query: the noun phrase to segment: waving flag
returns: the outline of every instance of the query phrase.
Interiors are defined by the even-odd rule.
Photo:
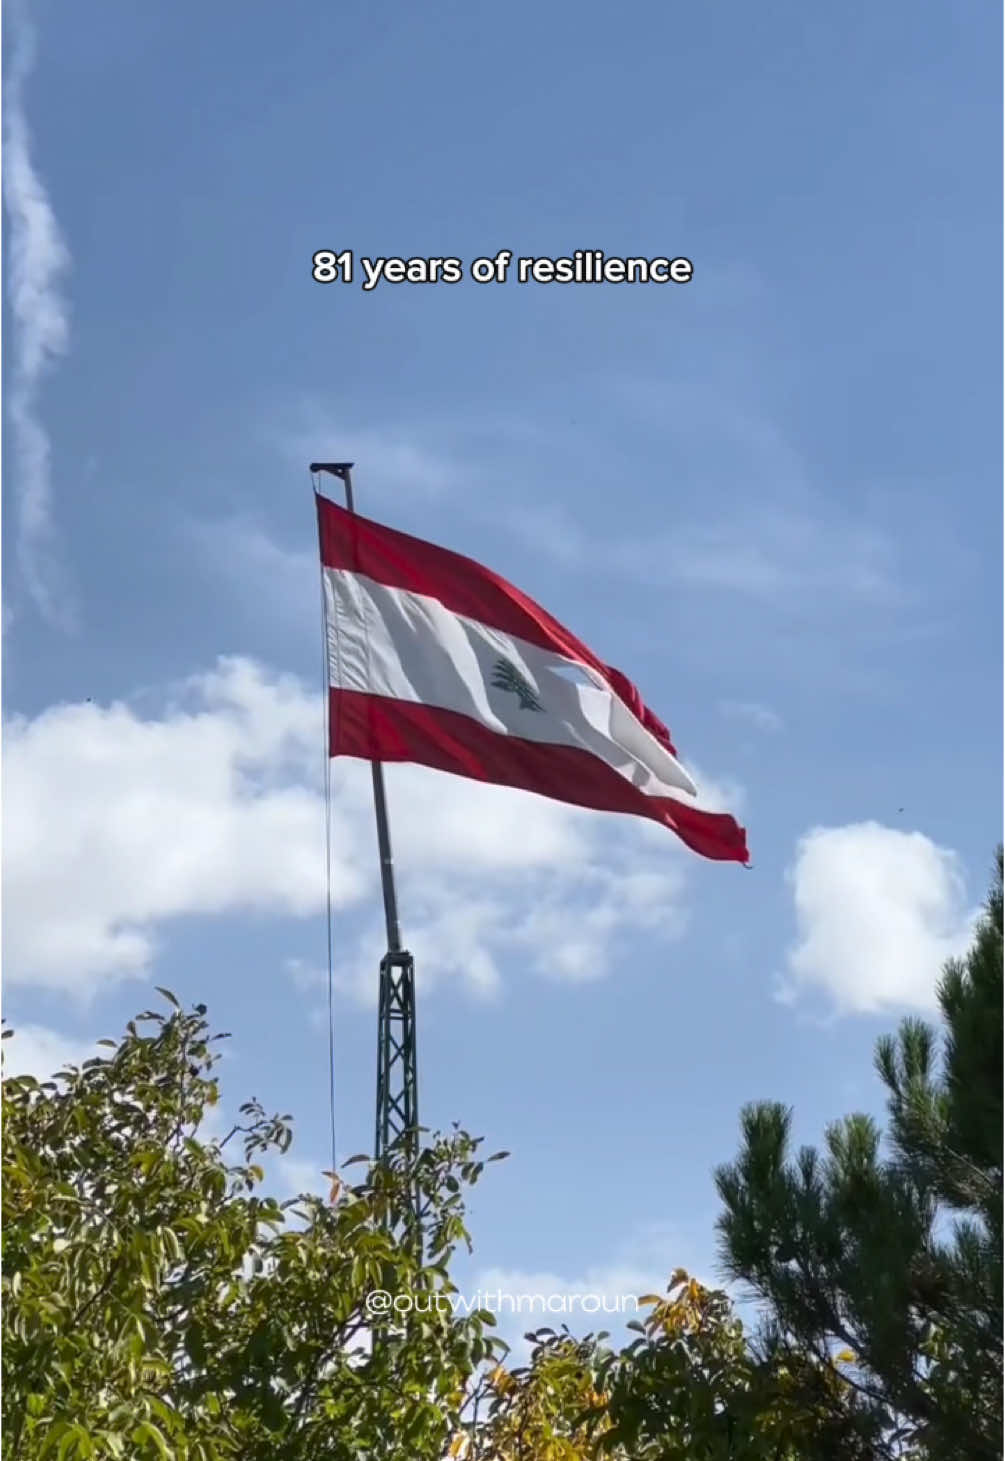
[[[525,594],[473,560],[363,518],[317,494],[330,688],[330,754],[387,762],[413,762],[469,778],[526,789],[557,800],[599,810],[642,815],[662,823],[704,857],[747,863],[746,833],[731,816],[702,809],[691,777],[679,762],[666,727],[643,703],[637,690]]]

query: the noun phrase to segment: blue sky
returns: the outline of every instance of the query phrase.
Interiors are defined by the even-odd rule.
[[[1000,20],[983,4],[636,6],[616,19],[601,5],[209,7],[116,3],[90,11],[8,7],[5,61],[5,1009],[35,1067],[112,1033],[164,983],[233,1032],[224,1093],[295,1113],[295,1159],[272,1179],[295,1189],[329,1163],[320,818],[321,656],[310,459],[353,457],[361,511],[482,560],[515,581],[638,683],[687,760],[748,826],[754,870],[702,863],[660,830],[405,768],[388,773],[403,926],[419,972],[421,1118],[439,1128],[456,1119],[514,1154],[477,1189],[470,1280],[592,1289],[660,1284],[678,1263],[714,1277],[712,1166],[734,1155],[740,1105],[767,1096],[794,1104],[799,1139],[818,1140],[829,1118],[878,1103],[871,1044],[906,1012],[929,1010],[940,961],[965,945],[1000,830]],[[337,1135],[343,1155],[371,1144],[380,907],[365,766],[335,766]],[[387,256],[567,255],[580,248],[692,259],[687,286],[315,284],[310,259],[321,248]]]

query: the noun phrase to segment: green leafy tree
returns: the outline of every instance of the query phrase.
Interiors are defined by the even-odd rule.
[[[529,1365],[510,1370],[499,1364],[480,1377],[469,1404],[467,1425],[455,1440],[451,1454],[469,1461],[585,1461],[596,1454],[596,1439],[608,1426],[605,1413],[607,1397],[594,1388],[606,1349],[590,1335],[578,1340],[568,1333],[542,1329],[531,1335],[533,1349]]]
[[[201,1141],[199,1124],[218,1100],[215,1047],[200,1006],[186,1014],[172,1001],[172,1012],[140,1015],[108,1055],[42,1083],[26,1077],[3,1079],[3,1241],[2,1456],[11,1460],[94,1458],[164,1461],[385,1458],[440,1458],[457,1429],[468,1380],[479,1364],[502,1348],[486,1331],[492,1315],[453,1316],[446,1265],[456,1244],[465,1240],[461,1186],[478,1177],[477,1143],[461,1132],[436,1140],[413,1162],[398,1152],[353,1188],[334,1181],[328,1200],[307,1196],[282,1204],[260,1192],[264,1174],[259,1159],[289,1148],[289,1118],[269,1116],[252,1100],[227,1136]],[[375,1289],[414,1296],[412,1311],[392,1313],[385,1335],[372,1345],[367,1298]],[[425,1262],[402,1224],[416,1183],[425,1208]],[[234,1143],[242,1159],[228,1160]]]
[[[3,1081],[3,1245],[2,1454],[6,1461],[126,1458],[130,1461],[286,1461],[466,1457],[474,1461],[584,1461],[600,1454],[633,1461],[686,1456],[771,1461],[818,1458],[819,1413],[807,1410],[807,1390],[753,1360],[727,1299],[676,1273],[664,1298],[653,1297],[638,1339],[619,1353],[597,1338],[538,1332],[530,1365],[507,1371],[487,1313],[455,1318],[448,1264],[457,1243],[465,1242],[463,1190],[482,1173],[476,1142],[461,1131],[433,1140],[415,1160],[399,1148],[354,1187],[334,1178],[327,1199],[308,1195],[283,1204],[263,1193],[263,1160],[290,1147],[290,1122],[249,1101],[226,1136],[206,1138],[204,1120],[219,1101],[216,1045],[200,1005],[187,1014],[163,991],[172,1009],[140,1015],[107,1054],[41,1083],[27,1076]],[[377,1289],[411,1299],[376,1328],[367,1300]],[[409,1225],[416,1186],[424,1216],[423,1260]],[[787,1446],[793,1425],[810,1449]]]
[[[1002,849],[982,920],[967,958],[947,964],[937,993],[944,1021],[943,1038],[920,1020],[906,1019],[895,1036],[879,1041],[875,1063],[888,1092],[889,1140],[884,1148],[877,1123],[861,1113],[836,1122],[826,1132],[826,1154],[809,1147],[790,1153],[790,1111],[774,1102],[747,1107],[742,1115],[742,1146],[738,1159],[716,1173],[724,1209],[719,1225],[728,1273],[746,1282],[768,1307],[761,1352],[776,1367],[797,1358],[845,1374],[858,1396],[861,1443],[873,1457],[914,1456],[930,1461],[991,1461],[1002,1456],[1002,1193],[1003,1072],[1002,1057]]]
[[[726,1296],[675,1272],[664,1296],[646,1295],[636,1338],[618,1352],[598,1337],[538,1331],[529,1365],[507,1370],[488,1314],[454,1317],[448,1263],[457,1243],[466,1242],[462,1192],[482,1171],[475,1141],[462,1132],[434,1139],[416,1158],[399,1148],[354,1187],[333,1176],[328,1199],[308,1195],[283,1204],[264,1194],[262,1160],[289,1147],[290,1123],[249,1101],[226,1136],[205,1137],[205,1113],[219,1104],[215,1047],[201,1007],[139,1016],[107,1055],[42,1083],[26,1077],[3,1080],[4,1257],[2,1454],[5,1458],[131,1458],[175,1461],[458,1457],[478,1461],[843,1461],[988,1455],[969,1442],[987,1436],[979,1405],[994,1407],[994,1304],[1001,1302],[994,1234],[1000,1234],[1000,1144],[988,1139],[988,1092],[976,1088],[971,1066],[994,1057],[1001,982],[1001,884],[974,954],[947,973],[942,995],[951,1027],[942,1074],[934,1073],[931,1041],[912,1025],[879,1053],[892,1093],[894,1153],[881,1164],[868,1132],[854,1119],[833,1136],[831,1168],[802,1156],[799,1171],[784,1168],[784,1129],[774,1128],[767,1165],[751,1148],[737,1193],[738,1208],[757,1231],[755,1203],[774,1203],[768,1262],[801,1282],[787,1291],[788,1315],[752,1345]],[[909,1278],[929,1306],[910,1332],[921,1354],[909,1377],[920,1398],[915,1419],[879,1364],[902,1355],[888,1310]],[[412,1300],[376,1330],[367,1299],[377,1288]],[[930,1230],[939,1206],[958,1213],[958,1228],[938,1245]],[[416,1186],[424,1216],[423,1258],[409,1226]],[[747,1117],[756,1139],[777,1118],[765,1111]],[[909,1257],[890,1278],[883,1266],[901,1247]],[[873,1299],[854,1274],[872,1262]],[[854,1306],[832,1282],[857,1283]],[[843,1222],[836,1242],[823,1219]],[[835,1267],[823,1284],[822,1253]],[[923,1218],[928,1244],[915,1242]]]
[[[618,1461],[828,1461],[857,1461],[857,1401],[847,1378],[807,1359],[797,1367],[762,1360],[751,1348],[726,1293],[708,1289],[680,1269],[672,1275],[665,1296],[645,1295],[638,1301],[649,1313],[630,1325],[640,1336],[619,1352],[605,1345],[606,1333],[578,1339],[566,1331],[537,1330],[529,1365],[510,1371],[500,1365],[486,1377],[478,1399],[485,1405],[485,1424],[470,1419],[468,1439],[452,1452],[468,1461],[585,1461],[595,1457]]]

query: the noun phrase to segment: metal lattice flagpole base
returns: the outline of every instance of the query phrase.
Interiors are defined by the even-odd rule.
[[[403,950],[386,953],[380,964],[378,1030],[378,1054],[375,1155],[378,1162],[397,1144],[403,1141],[411,1158],[418,1154],[418,1110],[414,962],[411,954]],[[418,1219],[418,1194],[414,1192],[410,1204]]]

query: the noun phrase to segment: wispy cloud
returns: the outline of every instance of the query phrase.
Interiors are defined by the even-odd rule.
[[[756,702],[725,700],[719,704],[720,713],[729,718],[744,721],[758,730],[765,732],[777,732],[783,728],[784,723],[780,715],[769,707]]]
[[[774,420],[722,382],[612,381],[609,410],[621,422],[628,449],[620,465],[615,496],[596,479],[596,467],[584,466],[584,488],[575,517],[555,502],[544,478],[519,495],[511,492],[497,508],[499,525],[536,552],[567,569],[613,575],[706,600],[712,595],[766,609],[825,612],[840,602],[871,610],[903,603],[902,530],[861,485],[851,484],[839,495],[829,490],[795,444],[785,422]],[[546,456],[538,454],[546,472],[553,469]]]
[[[291,548],[277,542],[260,522],[251,517],[232,517],[207,521],[192,520],[182,525],[187,540],[212,568],[214,573],[225,577],[249,610],[272,623],[279,622],[299,636],[316,632],[320,610],[319,561],[316,546]],[[263,598],[261,586],[268,585],[268,594]]]
[[[543,555],[569,569],[595,572],[599,561],[605,571],[642,583],[721,593],[767,604],[784,604],[825,595],[867,604],[893,604],[902,597],[893,561],[893,546],[882,533],[862,527],[821,499],[811,503],[760,503],[756,510],[738,505],[727,514],[705,516],[694,505],[677,511],[672,531],[656,530],[637,537],[630,533],[602,540],[554,506],[520,503],[518,510],[507,511],[501,525]]]
[[[8,291],[13,320],[14,362],[8,408],[13,427],[18,468],[18,560],[27,590],[43,617],[60,628],[71,629],[76,619],[55,541],[52,521],[51,444],[39,415],[38,398],[45,371],[68,349],[68,308],[59,284],[70,264],[70,257],[43,184],[31,161],[31,139],[25,107],[25,88],[34,62],[35,42],[32,26],[20,15],[5,84],[3,126],[5,159],[3,197],[10,224],[10,265]]]
[[[403,488],[425,500],[438,498],[457,484],[461,468],[419,428],[403,424],[395,428],[382,426],[378,429],[340,419],[313,402],[302,403],[293,416],[268,424],[263,433],[268,443],[287,460],[305,470],[311,460],[353,461],[365,476],[367,502],[401,492]]]

